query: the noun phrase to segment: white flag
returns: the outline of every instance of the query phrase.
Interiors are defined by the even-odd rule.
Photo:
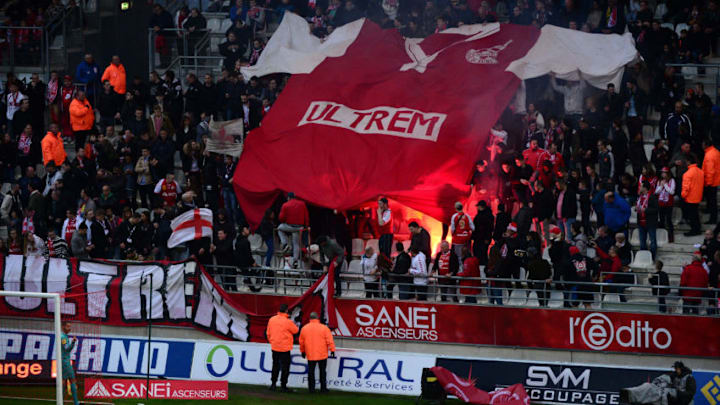
[[[168,248],[173,248],[184,242],[197,239],[208,236],[212,238],[213,215],[211,210],[207,208],[200,208],[185,212],[174,219],[171,223],[172,233],[168,241]]]
[[[209,124],[210,136],[207,140],[206,149],[210,152],[238,157],[241,155],[243,148],[243,119],[238,119],[227,121],[217,121],[211,120]],[[240,142],[236,142],[236,137],[239,138]]]

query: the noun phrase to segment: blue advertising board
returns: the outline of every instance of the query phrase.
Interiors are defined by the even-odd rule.
[[[146,339],[111,336],[70,335],[77,337],[78,342],[72,353],[72,360],[77,372],[81,374],[95,374],[125,376],[146,376],[149,365],[150,376],[162,376],[168,378],[190,378],[195,345],[194,341],[188,341],[161,339],[153,339],[149,346]],[[54,334],[30,332],[19,330],[0,330],[0,360],[47,360],[55,358],[54,341]]]

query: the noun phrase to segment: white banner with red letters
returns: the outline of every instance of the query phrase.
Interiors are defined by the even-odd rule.
[[[194,261],[126,263],[107,261],[28,257],[9,255],[0,258],[0,291],[57,292],[63,294],[61,309],[63,318],[71,321],[122,326],[145,326],[149,323],[194,327],[223,338],[245,341],[251,340],[264,341],[265,324],[270,317],[276,313],[278,306],[260,313],[251,305],[244,305],[237,301],[215,282],[212,275]],[[311,312],[317,312],[325,322],[334,325],[333,270],[324,275],[300,297],[293,297],[287,300],[293,320],[300,324],[306,323]],[[2,296],[0,300],[0,317],[53,318],[53,303],[41,298]]]

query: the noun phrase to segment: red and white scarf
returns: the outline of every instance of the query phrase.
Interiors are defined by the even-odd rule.
[[[35,229],[32,217],[33,217],[34,213],[33,211],[29,211],[27,216],[23,219],[22,226],[22,232],[23,234],[27,232],[32,233],[34,233]]]
[[[73,218],[68,218],[68,223],[66,228],[64,237],[67,242],[71,243],[72,236],[76,229],[76,217],[71,217]]]
[[[649,198],[649,194],[639,195],[636,205],[638,216],[638,225],[642,226],[646,226],[647,222],[647,218],[645,212],[648,206]]]
[[[48,82],[47,89],[47,100],[49,104],[52,104],[56,99],[58,92],[58,88],[59,80],[57,79],[53,79]]]

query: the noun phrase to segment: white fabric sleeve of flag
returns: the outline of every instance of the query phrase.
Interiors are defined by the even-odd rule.
[[[338,57],[344,55],[349,45],[355,41],[365,21],[364,17],[337,28],[324,40],[312,35],[307,21],[301,17],[290,12],[286,12],[280,25],[269,40],[256,65],[241,68],[241,72],[246,82],[253,76],[261,77],[273,73],[288,73],[293,74],[310,73],[323,61],[328,57]]]
[[[514,61],[505,70],[512,72],[522,80],[529,79],[552,73],[558,78],[573,81],[583,79],[596,88],[606,89],[607,84],[613,82],[618,89],[623,75],[625,65],[637,62],[641,58],[635,47],[634,39],[630,33],[619,35],[592,34],[545,24],[537,41],[524,57]]]

